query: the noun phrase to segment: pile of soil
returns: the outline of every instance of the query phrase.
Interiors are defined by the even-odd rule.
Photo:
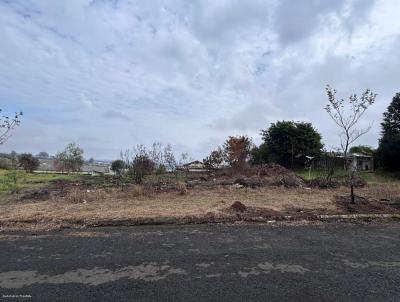
[[[230,209],[235,211],[238,212],[244,212],[247,208],[244,204],[238,201],[235,201],[230,207]]]
[[[294,173],[284,167],[278,164],[272,163],[270,164],[265,164],[258,168],[258,173],[259,177],[275,177],[279,175],[284,175],[292,173]]]
[[[283,217],[284,215],[285,214],[271,209],[256,207],[249,207],[238,201],[235,201],[232,205],[222,210],[222,212],[225,212],[231,214],[235,214],[239,217],[244,218],[253,218],[258,217],[275,219],[279,219]]]
[[[199,185],[210,187],[218,185],[227,186],[234,186],[238,188],[243,187],[249,187],[253,188],[267,186],[271,185],[274,186],[297,187],[301,187],[305,186],[305,182],[293,172],[278,164],[267,164],[260,166],[250,167],[246,169],[239,174],[227,169],[216,172],[206,181],[194,181],[192,180],[188,182],[190,186]]]
[[[301,187],[305,185],[304,181],[293,172],[278,164],[267,164],[260,167],[259,168],[257,173],[258,177],[274,185],[282,185],[286,187]]]
[[[222,210],[222,211],[230,214],[234,214],[238,217],[245,219],[263,218],[264,219],[279,220],[288,219],[288,217],[292,217],[292,219],[311,219],[322,213],[325,213],[324,209],[318,210],[309,210],[289,208],[283,211],[278,211],[271,209],[259,207],[246,206],[246,205],[236,200],[232,205]]]

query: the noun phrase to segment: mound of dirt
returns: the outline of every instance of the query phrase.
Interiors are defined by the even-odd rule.
[[[278,164],[272,163],[270,164],[266,164],[260,167],[258,171],[259,178],[260,177],[275,177],[280,175],[284,175],[292,173],[291,171],[280,165]]]
[[[189,186],[195,186],[197,185],[209,187],[218,186],[235,186],[239,188],[246,187],[254,188],[268,186],[302,187],[305,186],[305,182],[293,172],[278,164],[265,164],[267,165],[249,167],[240,172],[236,172],[231,169],[227,168],[220,171],[215,171],[206,181],[202,181],[199,177],[195,180],[190,180],[188,183]]]
[[[247,208],[244,204],[238,201],[236,201],[228,208],[237,212],[244,212]]]
[[[266,180],[270,183],[277,185],[282,185],[286,187],[300,187],[305,185],[304,181],[293,172],[282,166],[278,164],[266,164],[259,168],[258,173],[257,173],[259,177]]]

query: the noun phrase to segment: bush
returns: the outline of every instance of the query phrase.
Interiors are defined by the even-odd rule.
[[[20,181],[24,176],[25,175],[24,172],[15,170],[14,170],[7,172],[5,175],[5,184],[8,190],[12,193],[17,193],[19,192],[21,188]]]
[[[40,163],[38,159],[36,158],[31,154],[25,153],[27,154],[23,154],[19,155],[18,159],[18,163],[20,167],[21,167],[27,172],[31,173],[35,170],[40,166]]]
[[[83,149],[82,149],[75,144],[71,143],[66,147],[64,151],[57,153],[55,158],[54,165],[55,169],[62,172],[66,171],[68,172],[72,171],[73,172],[81,171],[80,170],[84,162],[83,153],[84,153]]]
[[[146,155],[136,155],[129,170],[129,173],[135,182],[137,184],[141,184],[145,176],[152,173],[154,170],[154,162],[150,159],[148,155],[144,154]]]
[[[11,169],[11,165],[12,167],[10,160],[6,158],[0,158],[0,169],[4,169],[7,170]]]
[[[178,182],[177,181],[176,188],[178,191],[180,195],[186,195],[188,192],[186,183],[182,182]]]
[[[111,170],[118,176],[120,176],[122,172],[125,167],[125,164],[123,160],[116,160],[112,162],[111,166]]]

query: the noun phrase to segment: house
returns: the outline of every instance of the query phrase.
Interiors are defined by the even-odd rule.
[[[206,172],[208,171],[203,162],[197,160],[181,165],[182,166],[178,167],[178,170],[181,170],[191,172]]]
[[[110,165],[104,164],[84,164],[81,168],[80,172],[94,175],[100,175],[107,174],[111,173],[110,169]]]
[[[374,167],[373,156],[360,153],[352,153],[347,156],[347,159],[350,166],[351,167],[356,168],[357,171],[373,171]]]

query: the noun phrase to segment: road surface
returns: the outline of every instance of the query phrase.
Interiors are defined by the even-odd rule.
[[[259,224],[220,225],[161,226],[118,227],[57,231],[41,233],[0,233],[0,298],[5,301],[255,301],[400,301],[400,224],[355,225],[351,224],[334,224],[299,226],[272,226]]]

